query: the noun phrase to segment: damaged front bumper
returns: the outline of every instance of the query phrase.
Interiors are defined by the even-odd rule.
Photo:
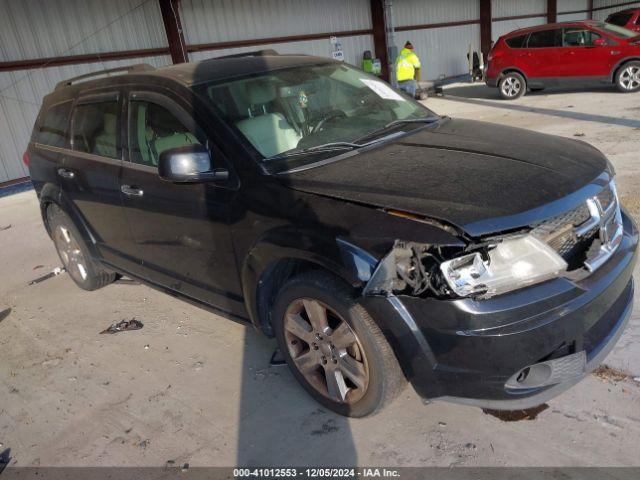
[[[589,276],[580,280],[558,278],[520,290],[483,300],[469,298],[443,299],[405,295],[381,295],[370,292],[362,297],[363,306],[373,314],[392,345],[406,376],[420,395],[426,398],[437,398],[489,408],[510,410],[527,408],[542,403],[578,382],[599,364],[614,346],[628,321],[632,307],[634,290],[632,273],[636,258],[638,234],[635,226],[627,215],[623,215],[623,238],[616,252],[599,268]]]

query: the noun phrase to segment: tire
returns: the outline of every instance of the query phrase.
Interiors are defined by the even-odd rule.
[[[293,278],[284,285],[277,296],[273,311],[273,325],[280,350],[283,354],[293,375],[315,400],[327,408],[341,415],[353,417],[364,417],[378,412],[392,401],[405,387],[406,381],[391,347],[377,325],[367,312],[355,299],[348,286],[338,279],[324,272],[311,272]],[[310,319],[314,319],[315,327],[319,327],[318,320],[324,319],[323,328],[313,328]],[[332,377],[333,390],[329,388],[329,381]]]
[[[74,282],[82,289],[92,291],[103,287],[115,281],[116,273],[108,271],[97,261],[93,258],[79,231],[67,214],[56,205],[52,204],[46,210],[48,222],[56,249],[65,269]]]
[[[616,73],[615,80],[616,86],[620,92],[629,93],[640,91],[640,61],[630,61],[621,66]]]
[[[522,75],[517,72],[507,72],[502,78],[499,83],[499,89],[501,97],[506,100],[514,100],[523,96],[527,89],[526,81]]]

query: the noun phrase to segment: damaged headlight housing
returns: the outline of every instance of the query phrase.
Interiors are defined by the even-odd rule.
[[[442,262],[440,268],[445,280],[453,292],[459,296],[464,297],[474,295],[488,297],[504,293],[554,278],[567,269],[567,262],[545,243],[530,235],[524,235],[517,237],[504,239],[485,252],[476,252]]]

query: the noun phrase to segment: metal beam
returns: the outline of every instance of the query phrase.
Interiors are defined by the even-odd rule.
[[[381,77],[388,81],[389,77],[388,52],[387,38],[385,28],[384,9],[383,0],[370,0],[372,25],[375,56],[380,60],[381,68]]]
[[[179,6],[180,0],[158,0],[165,29],[168,45],[173,64],[188,62],[188,55],[183,33],[179,12]]]
[[[158,48],[97,53],[41,58],[0,62],[0,72],[43,68],[60,66],[64,65],[81,64],[114,60],[118,60],[166,55],[169,53],[167,46]]]
[[[557,0],[547,0],[547,22],[550,23],[556,23],[557,21]]]
[[[492,37],[492,9],[491,0],[479,0],[480,4],[480,32],[481,50],[486,59],[486,57],[491,49]]]

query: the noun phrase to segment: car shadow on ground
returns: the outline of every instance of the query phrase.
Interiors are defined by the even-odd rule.
[[[333,413],[314,401],[295,380],[286,365],[270,366],[270,361],[277,343],[248,327],[246,332],[242,376],[236,466],[264,466],[276,467],[309,465],[318,466],[356,466],[357,454],[348,419]]]
[[[533,113],[577,120],[622,126],[636,129],[640,127],[640,120],[627,118],[579,112],[570,110],[573,106],[569,105],[563,110],[525,105],[512,101],[502,100],[497,89],[478,84],[479,85],[459,86],[445,88],[442,98],[446,100],[528,113]],[[528,92],[525,98],[534,97],[541,97],[552,94],[581,93],[597,91],[601,93],[611,92],[611,94],[622,95],[612,87],[604,87],[565,89],[548,89],[538,92]]]

